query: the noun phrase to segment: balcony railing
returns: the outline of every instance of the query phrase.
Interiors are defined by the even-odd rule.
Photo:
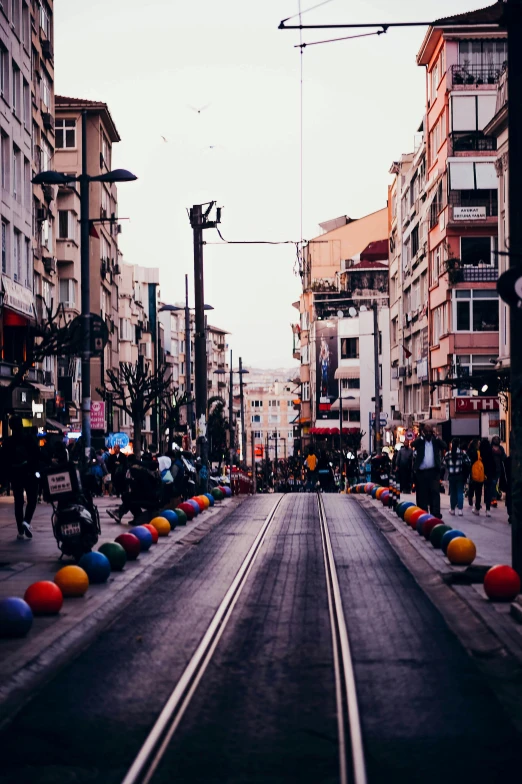
[[[497,150],[497,142],[496,138],[485,136],[481,131],[472,131],[468,132],[454,132],[451,134],[453,150],[454,153],[463,152],[488,152]]]
[[[452,86],[465,85],[467,86],[494,85],[498,83],[503,72],[502,68],[494,65],[488,66],[459,65],[451,66],[452,82]]]
[[[463,265],[462,271],[463,273],[463,283],[495,282],[498,278],[498,267],[491,265],[480,265],[476,266],[470,265]]]
[[[497,190],[482,190],[478,191],[450,191],[449,202],[452,208],[451,218],[454,220],[478,220],[498,216],[498,194]],[[478,210],[476,217],[472,216],[468,218],[462,216],[458,219],[454,217],[454,207],[461,208],[470,208]]]

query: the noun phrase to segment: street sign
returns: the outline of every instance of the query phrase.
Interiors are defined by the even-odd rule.
[[[118,445],[122,450],[129,446],[130,440],[128,435],[124,433],[119,432],[117,433],[110,433],[107,439],[107,447],[112,448]]]
[[[91,406],[91,430],[101,430],[105,431],[106,424],[105,423],[105,401],[92,401]]]
[[[99,315],[90,313],[88,316],[78,316],[69,324],[69,330],[72,352],[78,355],[83,354],[83,328],[84,320],[88,318],[89,324],[89,356],[100,356],[108,341],[109,334],[107,326],[104,320]]]

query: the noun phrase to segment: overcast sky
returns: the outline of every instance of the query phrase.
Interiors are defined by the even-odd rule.
[[[129,168],[140,180],[119,187],[119,214],[124,217],[121,247],[127,262],[159,267],[163,301],[174,302],[184,297],[184,273],[193,274],[192,235],[186,211],[191,204],[214,200],[224,207],[221,230],[225,240],[300,240],[300,133],[298,32],[278,31],[278,21],[297,12],[297,0],[88,0],[55,0],[55,85],[57,94],[106,101],[123,140],[114,149],[113,165]],[[385,35],[306,48],[304,55],[304,238],[319,234],[317,223],[343,214],[358,217],[385,206],[390,163],[413,148],[414,134],[423,116],[425,71],[414,60],[426,28],[391,30]],[[295,248],[291,245],[207,245],[205,249],[205,300],[216,308],[209,321],[231,331],[230,344],[247,365],[265,367],[292,366],[290,322],[297,320],[291,304],[299,296],[299,279],[294,276]],[[482,0],[335,0],[303,16],[303,23],[423,21],[488,5]],[[334,37],[335,31],[304,31],[304,42]],[[214,230],[205,233],[207,243],[220,241]],[[302,0],[303,11],[319,0]]]

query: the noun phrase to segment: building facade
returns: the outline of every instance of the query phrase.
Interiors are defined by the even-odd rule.
[[[246,462],[249,466],[264,459],[275,460],[285,459],[294,455],[294,427],[293,423],[296,416],[293,403],[295,396],[293,392],[295,386],[290,382],[277,381],[267,384],[245,386],[244,394],[245,402]]]

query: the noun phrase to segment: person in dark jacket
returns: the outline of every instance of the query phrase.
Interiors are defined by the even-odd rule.
[[[10,482],[13,492],[15,517],[18,531],[17,538],[22,539],[27,538],[32,540],[33,532],[31,521],[37,504],[38,494],[38,479],[36,475],[40,466],[40,454],[37,440],[33,434],[24,430],[22,418],[16,415],[10,418],[9,423],[11,434],[5,441],[2,447],[2,475]],[[24,491],[26,495],[27,501],[24,513]]]
[[[416,491],[416,504],[422,509],[429,512],[435,517],[442,519],[440,508],[440,477],[443,455],[446,448],[445,442],[435,436],[431,425],[427,424],[423,426],[422,435],[413,442],[413,447],[415,451],[414,462],[414,467]]]
[[[460,438],[453,438],[451,445],[451,449],[445,456],[444,463],[448,471],[449,488],[450,496],[450,514],[454,516],[457,508],[459,517],[463,515],[464,488],[465,482],[470,470],[470,464],[469,459],[465,453],[460,449]]]
[[[117,444],[114,448],[113,454],[110,454],[107,460],[107,467],[111,477],[112,486],[114,491],[117,496],[121,496],[125,492],[126,486],[127,458],[125,454],[120,451],[120,448]]]
[[[413,463],[414,453],[410,446],[410,444],[407,440],[402,447],[394,454],[394,467],[396,471],[397,479],[399,483],[401,492],[407,493],[411,493]]]
[[[122,494],[122,503],[117,510],[107,510],[107,514],[114,519],[117,523],[121,523],[122,518],[130,511],[133,516],[132,525],[144,509],[152,510],[160,505],[162,485],[159,473],[149,466],[153,465],[148,460],[139,464],[134,456],[130,456],[128,460],[130,479],[130,488]]]

